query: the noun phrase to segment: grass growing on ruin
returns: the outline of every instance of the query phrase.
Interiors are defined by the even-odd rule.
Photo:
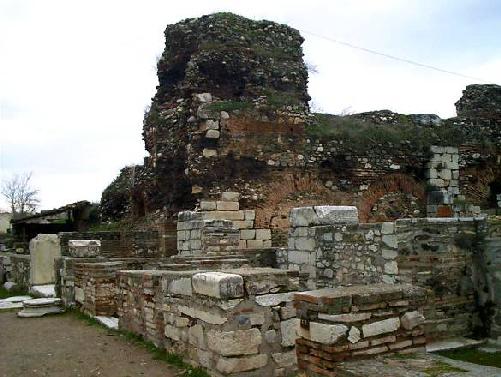
[[[17,296],[21,296],[28,295],[28,293],[24,290],[19,289],[7,290],[4,287],[0,287],[0,299],[5,299],[11,297]]]
[[[151,353],[154,360],[159,360],[165,362],[182,370],[184,372],[178,376],[182,377],[211,377],[202,369],[193,367],[185,362],[181,356],[174,353],[170,353],[163,349],[157,347],[151,342],[146,340],[141,336],[130,332],[108,329],[94,318],[87,315],[77,310],[71,310],[66,311],[77,318],[85,322],[90,326],[95,326],[106,329],[108,331],[113,334],[123,338],[129,342],[144,348],[150,353]]]
[[[229,100],[227,101],[220,101],[211,103],[207,106],[207,110],[217,112],[224,111],[229,112],[237,110],[245,110],[249,109],[253,107],[253,103],[249,101],[233,101]]]
[[[466,372],[465,370],[450,365],[446,363],[441,361],[437,361],[434,366],[426,368],[424,371],[428,376],[433,377],[439,377],[447,373],[458,372]]]
[[[460,128],[444,123],[439,126],[418,126],[411,123],[405,118],[399,119],[397,124],[376,124],[368,121],[364,121],[350,116],[336,116],[328,114],[314,114],[314,118],[312,124],[307,127],[306,132],[309,137],[320,140],[331,139],[335,139],[351,143],[352,147],[364,149],[372,145],[399,145],[403,143],[408,145],[416,150],[427,150],[430,145],[438,145],[445,142],[448,146],[456,146],[461,144],[464,140],[465,136]]]
[[[492,353],[483,352],[477,349],[471,348],[467,349],[459,349],[443,351],[436,352],[443,356],[451,359],[469,362],[476,364],[501,368],[501,351]]]

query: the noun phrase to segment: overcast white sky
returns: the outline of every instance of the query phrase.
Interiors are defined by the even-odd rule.
[[[155,59],[163,51],[165,26],[183,19],[220,11],[231,11],[255,19],[267,19],[291,25],[299,29],[494,82],[501,84],[501,0],[327,0],[323,1],[265,0],[240,1],[94,0],[0,0],[0,180],[14,173],[33,172],[33,183],[39,188],[43,209],[52,208],[83,199],[98,201],[102,191],[124,165],[140,163],[145,154],[141,136],[143,112],[154,93],[156,84]],[[476,81],[413,66],[342,46],[303,32],[305,60],[317,67],[318,73],[310,76],[309,90],[316,108],[332,114],[348,109],[353,112],[387,109],[403,113],[435,113],[443,117],[455,116],[454,104],[465,86]]]

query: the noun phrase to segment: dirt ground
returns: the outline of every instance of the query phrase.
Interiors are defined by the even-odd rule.
[[[17,318],[15,312],[0,313],[0,377],[33,377],[37,376],[64,377],[133,377],[137,376],[160,377],[175,377],[179,372],[164,362],[152,359],[152,355],[140,346],[129,343],[125,338],[107,331],[106,329],[92,326],[70,314],[51,316],[40,318]]]

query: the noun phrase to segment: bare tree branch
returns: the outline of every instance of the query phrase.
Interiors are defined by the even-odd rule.
[[[40,202],[39,197],[38,199],[39,190],[33,188],[30,183],[32,175],[32,173],[27,173],[20,175],[16,174],[9,179],[3,181],[2,183],[0,192],[8,202],[14,217],[18,217],[35,212]]]

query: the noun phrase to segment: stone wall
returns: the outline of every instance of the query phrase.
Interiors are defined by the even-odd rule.
[[[139,334],[170,351],[181,353],[190,363],[207,368],[212,376],[286,376],[296,369],[295,341],[298,322],[292,304],[293,292],[299,288],[299,277],[297,272],[289,272],[265,268],[259,269],[238,269],[219,272],[181,271],[119,271],[119,305],[120,328]]]
[[[76,297],[79,296],[78,306],[93,308],[97,311],[104,311],[108,310],[106,300],[102,300],[103,304],[106,307],[102,309],[95,303],[95,291],[99,295],[107,295],[108,298],[112,295],[107,293],[115,290],[111,286],[116,286],[116,272],[114,276],[112,272],[119,270],[116,266],[121,265],[122,268],[131,270],[152,269],[157,269],[167,265],[169,259],[139,258],[105,258],[101,256],[93,257],[63,257],[55,259],[56,282],[55,287],[57,297],[61,298],[66,307],[75,307],[77,303]],[[107,287],[103,292],[99,292],[100,278],[104,277]],[[88,287],[89,296],[84,294],[85,287]]]
[[[426,309],[426,332],[431,337],[446,337],[469,334],[473,333],[477,315],[477,307],[475,299],[479,272],[479,267],[472,262],[475,254],[484,252],[476,243],[476,239],[480,236],[478,226],[485,221],[472,218],[453,218],[437,219],[403,219],[396,222],[395,230],[396,250],[396,267],[399,271],[395,281],[409,283],[431,289],[433,293],[432,300]]]
[[[427,301],[425,290],[408,285],[375,284],[368,286],[355,286],[339,288],[330,288],[294,294],[294,302],[300,322],[299,337],[297,344],[298,367],[309,376],[337,376],[336,363],[346,360],[372,357],[379,354],[390,353],[405,353],[424,351],[425,344],[423,307]]]
[[[127,269],[127,263],[118,261],[116,262],[90,263],[80,262],[76,263],[74,269],[75,299],[76,303],[80,306],[80,310],[86,314],[93,316],[114,316],[117,312],[116,300],[117,292],[117,271],[123,269]]]
[[[484,264],[480,261],[474,262],[474,255],[485,252],[478,242],[485,219],[479,218],[438,218],[402,219],[394,222],[358,224],[354,210],[352,217],[344,216],[350,212],[332,207],[317,206],[294,209],[291,213],[291,225],[288,252],[279,252],[280,268],[292,268],[308,274],[308,285],[309,289],[357,284],[390,283],[409,283],[430,289],[433,293],[426,308],[427,332],[430,339],[456,335],[473,334],[480,314],[476,296],[480,289],[478,276],[483,276]],[[481,321],[481,326],[486,326],[486,321]]]
[[[234,227],[232,221],[226,220],[203,220],[203,214],[200,212],[189,211],[179,212],[177,226],[178,230],[177,235],[178,251],[181,256],[208,254],[222,254],[235,253],[238,248],[240,234],[239,230]]]
[[[96,262],[96,258],[79,258],[61,257],[55,259],[54,263],[55,269],[55,288],[56,296],[60,297],[65,307],[73,307],[76,305],[75,296],[75,264],[80,262]]]
[[[268,248],[272,246],[272,241],[271,230],[268,228],[256,228],[256,210],[241,210],[239,202],[240,194],[237,192],[222,192],[219,200],[200,200],[200,210],[203,212],[202,219],[214,219],[231,220],[236,228],[240,231],[240,236],[238,249],[255,249]]]
[[[488,332],[479,335],[489,336],[495,339],[500,339],[501,335],[501,217],[490,218],[487,224],[485,239],[485,253],[479,256],[481,259],[478,264],[484,267],[483,273],[485,274],[484,285],[479,285],[479,298],[482,310],[483,320],[488,323]]]
[[[23,289],[27,290],[30,286],[30,256],[26,255],[11,253],[0,253],[0,280],[2,280],[16,283],[19,289]]]
[[[427,198],[427,217],[450,217],[453,215],[452,206],[459,193],[459,153],[458,148],[433,146],[431,148],[432,157],[427,164],[426,175],[430,187]]]
[[[151,231],[125,231],[121,232],[117,231],[75,232],[65,232],[59,233],[62,251],[62,255],[69,255],[68,240],[97,240],[101,241],[101,255],[108,258],[143,257],[160,258],[166,255],[172,255],[172,250],[169,254],[162,246],[162,237],[158,231],[155,230]]]

